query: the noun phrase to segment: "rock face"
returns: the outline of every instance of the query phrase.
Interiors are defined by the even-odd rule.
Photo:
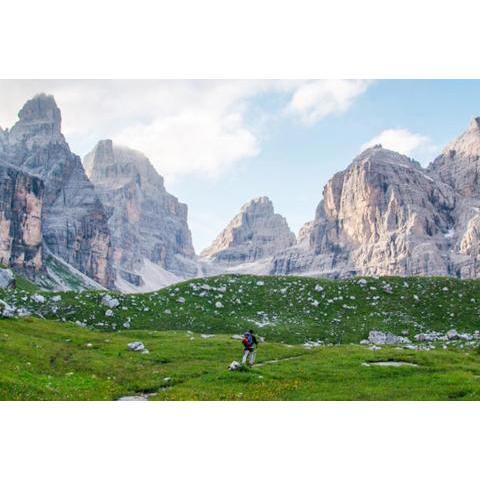
[[[113,274],[110,257],[110,235],[104,209],[84,171],[79,157],[72,153],[61,131],[61,113],[52,96],[41,94],[29,100],[19,112],[19,120],[11,129],[0,133],[0,161],[14,165],[29,174],[40,177],[44,184],[44,199],[41,219],[43,240],[48,250],[105,287],[113,286]]]
[[[294,245],[296,241],[295,236],[290,230],[284,217],[275,213],[272,202],[266,197],[261,197],[252,200],[243,206],[240,211],[209,247],[201,253],[202,257],[211,259],[216,262],[232,265],[236,264],[254,262],[269,257]]]
[[[87,173],[107,211],[109,227],[112,233],[113,255],[118,277],[134,287],[144,287],[148,289],[160,288],[177,276],[181,278],[196,275],[197,269],[194,259],[195,254],[187,221],[187,206],[166,191],[163,179],[143,154],[128,148],[114,145],[111,140],[101,140],[84,159],[84,165]]]
[[[44,188],[42,180],[34,175],[30,175],[12,166],[0,163],[0,263],[23,271],[33,278],[42,267],[42,242],[41,223]]]
[[[303,228],[299,246],[274,257],[273,273],[283,273],[306,272],[334,277],[345,277],[355,275],[447,275],[452,273],[449,249],[451,245],[450,232],[454,222],[453,216],[456,203],[456,195],[452,187],[429,176],[421,166],[407,157],[378,146],[368,149],[358,156],[347,169],[336,174],[324,188],[323,199],[317,207],[315,219]]]
[[[454,222],[449,233],[452,252],[452,273],[460,277],[472,278],[480,276],[480,180],[479,176],[480,158],[480,118],[474,118],[465,132],[447,146],[440,156],[436,158],[428,168],[429,174],[435,178],[448,184],[455,190],[456,194],[455,208],[453,212]]]

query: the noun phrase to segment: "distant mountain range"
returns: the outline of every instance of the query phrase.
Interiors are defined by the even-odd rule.
[[[83,161],[71,151],[61,131],[61,113],[52,95],[39,94],[25,104],[19,113],[19,120],[10,130],[0,130],[0,262],[21,271],[46,288],[106,288],[127,291],[150,291],[183,279],[227,272],[270,274],[297,274],[340,278],[358,275],[445,275],[466,278],[479,277],[480,201],[480,118],[474,119],[464,133],[456,139],[426,168],[410,158],[377,145],[362,152],[345,170],[334,175],[325,186],[313,220],[307,223],[295,237],[283,216],[275,213],[273,203],[265,196],[247,202],[210,246],[197,256],[194,251],[187,219],[188,207],[166,191],[162,177],[143,154],[108,140],[100,140]]]

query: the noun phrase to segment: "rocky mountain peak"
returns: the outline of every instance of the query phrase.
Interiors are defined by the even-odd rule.
[[[253,262],[270,256],[295,244],[296,238],[289,228],[285,218],[274,212],[273,202],[267,197],[258,197],[243,205],[238,213],[210,246],[202,252],[202,256],[230,264],[246,262]]]
[[[457,190],[461,194],[469,197],[480,195],[479,169],[480,165],[480,116],[472,119],[466,131],[450,143],[428,168],[432,175],[447,183]]]
[[[442,153],[452,157],[456,155],[471,156],[480,155],[480,116],[472,119],[466,131],[449,144]]]
[[[266,196],[262,196],[253,199],[248,202],[241,207],[240,212],[246,214],[252,214],[259,213],[263,215],[274,215],[274,209],[272,201]]]
[[[19,120],[12,128],[9,134],[11,140],[15,142],[23,140],[30,141],[34,139],[36,143],[43,143],[55,140],[62,140],[61,127],[61,112],[57,105],[53,96],[41,93],[26,102],[18,114]]]
[[[165,193],[164,181],[162,176],[158,173],[149,160],[143,153],[127,147],[115,144],[111,139],[106,139],[99,141],[91,152],[84,157],[83,164],[88,177],[94,182],[97,187],[114,188],[121,188],[129,183],[134,182],[138,183],[142,189]]]
[[[103,207],[95,193],[93,186],[86,176],[79,157],[71,152],[70,148],[61,132],[61,113],[52,95],[40,94],[27,101],[18,114],[19,119],[12,128],[4,133],[3,145],[0,149],[0,160],[15,166],[28,174],[40,177],[43,181],[44,188],[41,227],[42,240],[50,254],[61,259],[104,286],[113,286],[113,273],[110,262],[110,235]]]
[[[473,117],[471,121],[468,130],[471,131],[480,131],[480,117]]]

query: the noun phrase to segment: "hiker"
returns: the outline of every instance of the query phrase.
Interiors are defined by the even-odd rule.
[[[248,357],[250,356],[249,362],[250,366],[253,366],[255,361],[256,348],[257,344],[257,340],[252,330],[245,333],[241,343],[244,345],[244,354],[242,360],[242,365],[245,365]]]

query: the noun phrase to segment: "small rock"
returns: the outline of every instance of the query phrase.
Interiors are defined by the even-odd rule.
[[[12,271],[13,270],[0,268],[0,288],[4,289],[11,288],[15,286],[15,277]]]
[[[145,347],[143,343],[138,341],[136,341],[128,344],[128,349],[131,351],[141,352],[145,350]]]
[[[102,298],[101,303],[109,307],[110,308],[116,308],[120,303],[118,299],[114,298],[107,294]]]
[[[0,311],[2,316],[8,318],[10,318],[14,316],[15,314],[15,309],[16,308],[12,307],[5,302],[1,300],[0,301]]]
[[[237,370],[241,368],[241,364],[238,362],[236,361],[232,361],[228,368],[231,371]]]
[[[446,335],[448,340],[457,340],[460,338],[458,332],[454,329],[450,329],[452,330],[447,331]]]
[[[45,303],[45,297],[43,295],[39,294],[33,294],[35,295],[31,296],[31,300],[35,302],[36,303],[41,303],[41,304]]]

